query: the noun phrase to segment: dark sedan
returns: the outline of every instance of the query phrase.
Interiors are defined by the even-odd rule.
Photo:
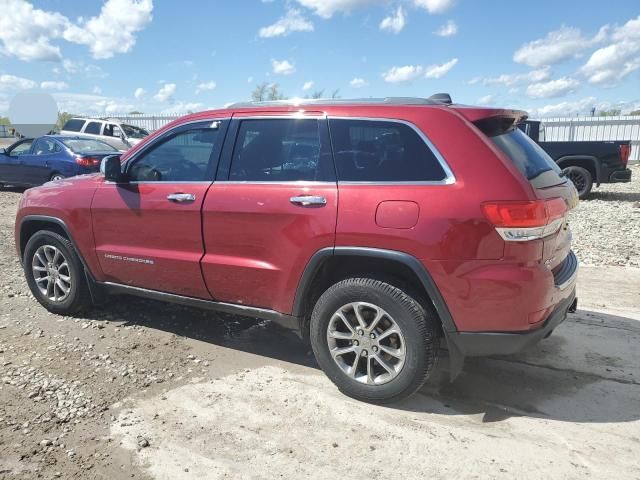
[[[83,174],[97,172],[102,158],[109,155],[118,154],[118,150],[105,142],[89,138],[55,135],[48,135],[34,139],[27,138],[17,141],[5,149],[0,149],[0,186],[8,184],[16,186],[36,186],[50,181]]]

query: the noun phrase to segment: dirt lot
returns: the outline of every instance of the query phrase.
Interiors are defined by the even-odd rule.
[[[308,350],[292,335],[267,323],[125,297],[118,297],[109,308],[78,318],[51,316],[30,296],[14,253],[12,230],[19,191],[0,191],[0,478],[188,479],[193,478],[386,478],[640,478],[640,271],[636,254],[626,256],[638,243],[640,181],[632,185],[606,187],[591,201],[583,202],[574,222],[574,232],[588,232],[589,241],[578,238],[576,244],[583,266],[579,280],[580,310],[540,345],[516,357],[468,360],[463,373],[454,383],[448,383],[446,352],[433,381],[408,401],[388,407],[369,406],[342,396],[317,368]],[[604,224],[616,216],[621,228],[591,228],[589,221]],[[640,168],[633,175],[640,180]]]

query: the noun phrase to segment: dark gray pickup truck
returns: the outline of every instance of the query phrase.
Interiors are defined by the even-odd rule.
[[[539,141],[541,121],[525,121],[518,126],[536,142],[560,166],[567,177],[572,180],[578,192],[580,199],[587,198],[594,184],[598,186],[603,183],[629,182],[631,178],[631,170],[627,168],[631,147],[631,141],[555,141],[551,142]]]

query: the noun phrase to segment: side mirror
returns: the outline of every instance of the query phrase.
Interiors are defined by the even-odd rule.
[[[123,181],[124,177],[122,170],[120,159],[120,155],[110,155],[102,159],[100,166],[100,171],[104,176],[107,181],[119,182]]]

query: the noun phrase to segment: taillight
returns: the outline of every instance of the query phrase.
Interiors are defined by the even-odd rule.
[[[505,241],[528,241],[543,238],[558,231],[562,225],[564,216],[567,211],[567,205],[561,197],[552,199],[521,202],[487,202],[482,204],[482,210],[487,219],[495,226],[497,231]]]
[[[629,156],[630,158],[630,151],[631,149],[630,144],[627,143],[619,146],[619,156],[621,161],[625,168],[626,167],[627,167]]]
[[[91,167],[99,165],[100,161],[98,158],[87,156],[78,156],[75,158],[75,162],[79,165],[85,167]]]

